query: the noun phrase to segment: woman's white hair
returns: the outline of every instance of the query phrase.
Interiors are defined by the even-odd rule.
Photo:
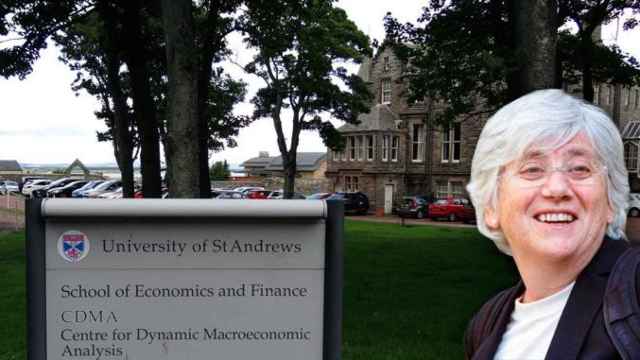
[[[475,207],[478,227],[481,233],[493,240],[498,248],[506,254],[512,254],[502,231],[489,229],[485,221],[485,208],[494,208],[497,212],[498,178],[501,171],[509,162],[520,158],[533,147],[545,143],[545,150],[554,150],[569,142],[579,133],[585,134],[590,141],[599,159],[606,168],[606,178],[608,201],[614,212],[614,219],[607,227],[606,234],[613,239],[625,238],[624,231],[629,190],[628,176],[624,161],[623,144],[618,129],[606,113],[599,108],[556,89],[535,91],[516,100],[503,107],[488,120],[482,131],[473,157],[470,183],[466,186]]]

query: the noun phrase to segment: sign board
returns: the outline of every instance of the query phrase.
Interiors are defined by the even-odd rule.
[[[27,209],[28,295],[28,356],[29,360],[100,359],[274,359],[340,359],[342,300],[342,258],[343,206],[338,202],[287,200],[106,200],[49,199],[28,201]]]

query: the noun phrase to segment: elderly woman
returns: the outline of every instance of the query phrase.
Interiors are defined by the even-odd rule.
[[[479,230],[493,241],[501,251],[513,257],[521,278],[517,285],[502,292],[485,304],[469,325],[465,338],[466,357],[473,359],[640,359],[640,348],[620,343],[637,341],[629,331],[622,330],[622,335],[612,335],[606,320],[605,296],[610,273],[623,253],[635,256],[625,239],[624,229],[629,185],[623,155],[623,145],[617,128],[602,110],[559,90],[540,90],[520,98],[502,108],[486,124],[479,139],[473,160],[471,179],[468,189],[476,209]],[[617,313],[624,296],[619,296],[608,305]],[[623,277],[635,284],[636,271],[627,271]],[[639,322],[634,331],[640,330]]]

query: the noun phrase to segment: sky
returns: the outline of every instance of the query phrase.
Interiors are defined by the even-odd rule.
[[[49,46],[41,55],[34,67],[34,71],[25,80],[0,78],[0,160],[16,159],[21,163],[52,164],[69,164],[77,158],[86,164],[115,163],[112,146],[110,142],[97,142],[95,132],[106,130],[103,122],[95,118],[94,112],[99,109],[99,104],[95,98],[83,92],[76,94],[70,87],[76,75],[58,60],[59,52],[54,46]],[[375,0],[339,0],[337,6],[343,8],[360,29],[374,39],[382,40],[384,36],[383,17],[389,11],[401,21],[415,22],[421,13],[425,0],[405,0],[394,2]],[[214,153],[209,161],[227,160],[231,164],[236,165],[258,155],[258,151],[266,151],[273,156],[279,155],[275,132],[271,119],[262,119],[241,130],[237,139],[238,147]],[[251,114],[252,108],[248,101],[262,84],[260,79],[244,74],[237,64],[244,64],[250,61],[251,54],[242,43],[237,35],[229,39],[230,46],[237,52],[230,61],[225,64],[225,68],[233,77],[242,78],[249,84],[246,101],[234,110],[239,114]],[[627,32],[618,30],[617,43],[622,49],[640,59],[640,29]],[[317,132],[303,131],[300,138],[299,152],[325,152],[325,148]],[[608,44],[615,41],[617,24],[613,22],[603,28],[603,41]],[[357,66],[350,66],[351,71],[357,71]],[[290,128],[285,126],[285,134],[290,133]],[[333,123],[339,126],[339,121]]]

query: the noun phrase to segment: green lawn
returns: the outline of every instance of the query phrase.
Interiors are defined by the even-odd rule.
[[[453,229],[422,226],[402,227],[398,225],[361,222],[346,222],[345,266],[344,335],[343,359],[348,360],[462,359],[462,335],[467,322],[475,310],[495,292],[512,284],[515,280],[515,270],[507,257],[501,256],[492,244],[472,229]],[[0,341],[0,360],[25,359],[25,278],[24,237],[22,233],[0,234]]]

